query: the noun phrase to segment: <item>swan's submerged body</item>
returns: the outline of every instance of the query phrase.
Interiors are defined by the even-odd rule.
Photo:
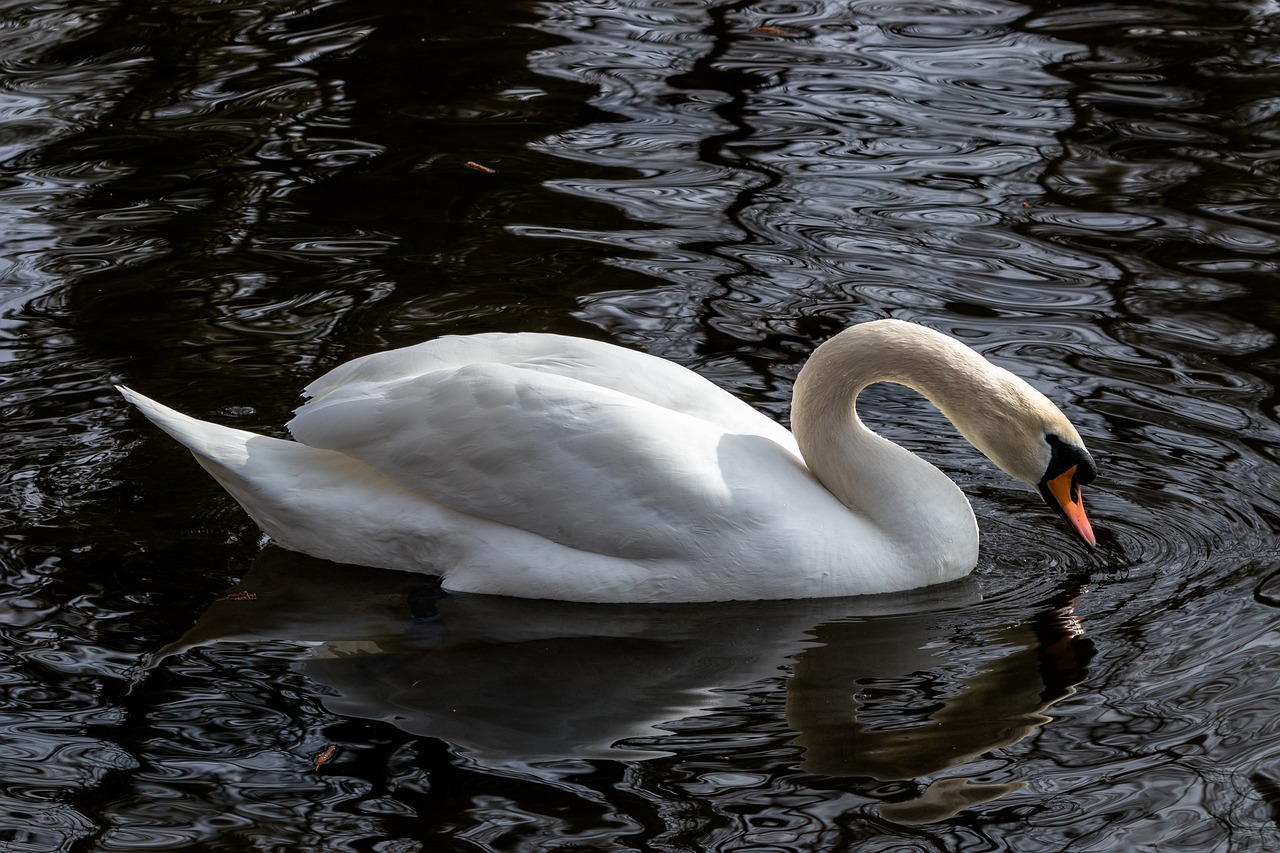
[[[696,374],[667,361],[606,344],[556,335],[504,334],[449,337],[348,362],[313,383],[289,428],[297,441],[273,439],[192,419],[123,388],[126,397],[192,453],[282,547],[341,562],[441,574],[448,589],[538,598],[606,602],[665,602],[824,597],[897,591],[960,578],[976,565],[978,536],[974,515],[960,490],[936,468],[862,427],[852,406],[862,386],[884,379],[914,386],[931,398],[975,444],[1010,473],[1034,485],[1092,543],[1078,498],[1078,483],[1092,479],[1092,465],[1075,430],[1042,394],[946,336],[896,320],[857,325],[820,347],[798,381],[793,416],[796,436]]]

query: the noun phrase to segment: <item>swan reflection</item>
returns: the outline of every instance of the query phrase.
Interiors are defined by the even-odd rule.
[[[301,667],[310,678],[333,691],[323,699],[332,713],[388,722],[409,733],[443,739],[473,762],[505,767],[571,758],[639,759],[662,755],[663,724],[707,715],[737,703],[736,688],[786,676],[786,720],[803,752],[801,769],[819,775],[917,781],[1019,741],[1049,720],[1044,711],[1081,678],[1088,648],[1068,605],[1025,623],[975,629],[964,615],[980,598],[972,579],[911,593],[857,599],[674,605],[591,605],[462,594],[433,599],[419,575],[326,563],[273,548],[264,551],[238,588],[244,593],[215,602],[184,637],[157,655],[155,666],[200,644],[285,640],[315,647]],[[903,823],[937,820],[975,803],[999,797],[1021,785],[974,785],[953,778],[937,780],[909,802],[885,805],[883,815]],[[414,620],[409,601],[419,613],[435,621]]]

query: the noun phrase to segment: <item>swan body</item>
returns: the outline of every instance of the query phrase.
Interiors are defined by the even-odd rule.
[[[958,487],[937,468],[864,427],[854,407],[860,390],[878,380],[914,386],[943,411],[970,441],[1010,475],[1035,486],[1091,546],[1094,539],[1079,499],[1079,485],[1093,480],[1094,466],[1077,432],[1055,406],[1025,382],[945,335],[911,323],[885,319],[851,327],[818,348],[797,379],[790,432],[703,378],[669,361],[599,342],[547,334],[488,334],[446,338],[348,361],[311,384],[289,427],[293,442],[195,420],[123,387],[123,396],[190,451],[275,542],[285,548],[339,562],[440,574],[447,589],[524,597],[597,602],[672,602],[829,597],[898,591],[960,578],[976,566],[979,533],[972,510]]]

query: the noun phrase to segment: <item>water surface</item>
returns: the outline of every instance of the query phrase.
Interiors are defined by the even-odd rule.
[[[1280,847],[1277,504],[1278,250],[1277,10],[1267,2],[545,2],[80,2],[0,3],[0,401],[6,422],[0,562],[0,850],[203,850],[1268,850]],[[863,395],[869,422],[943,468],[971,495],[984,535],[979,569],[963,584],[884,600],[612,609],[460,596],[440,602],[441,621],[414,624],[407,603],[422,579],[326,565],[263,548],[255,528],[186,455],[125,407],[110,387],[121,380],[194,415],[278,435],[304,383],[346,358],[451,332],[547,330],[610,340],[680,361],[782,420],[803,357],[843,325],[884,316],[915,320],[958,336],[1050,394],[1081,429],[1102,470],[1086,497],[1102,547],[1085,553],[1033,495],[980,459],[919,397],[882,385]]]

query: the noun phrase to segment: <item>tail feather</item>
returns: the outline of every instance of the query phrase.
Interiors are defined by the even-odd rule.
[[[189,449],[198,461],[265,532],[281,546],[328,559],[370,565],[366,543],[395,526],[397,517],[417,520],[432,508],[374,469],[339,453],[198,420],[176,411],[127,388],[117,386],[121,394],[159,428]],[[355,531],[367,531],[367,536],[351,535]],[[416,530],[411,538],[424,536]]]
[[[201,459],[217,462],[224,466],[236,467],[238,463],[242,464],[247,454],[245,448],[249,440],[263,438],[250,432],[198,420],[161,404],[124,386],[115,386],[121,395],[151,421]]]

